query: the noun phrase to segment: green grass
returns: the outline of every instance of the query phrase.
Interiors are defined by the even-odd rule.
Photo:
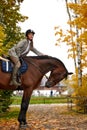
[[[14,107],[10,108],[7,112],[1,113],[0,114],[0,120],[4,119],[8,120],[12,118],[17,118],[19,113],[20,108],[12,108]]]
[[[59,103],[67,103],[67,98],[63,97],[33,97],[32,95],[30,102],[30,104],[46,104]],[[13,96],[12,99],[13,100],[12,105],[20,105],[21,103],[22,97],[20,96]]]
[[[12,98],[12,105],[20,105],[21,103],[22,97],[20,96],[12,96],[11,100]]]
[[[42,104],[46,103],[44,104],[58,103],[66,103],[67,101],[67,99],[63,97],[33,97],[32,95],[31,99],[30,104]],[[12,119],[18,118],[18,113],[19,115],[20,108],[14,107],[9,107],[11,108],[7,110],[9,111],[2,113],[0,113],[0,120],[4,119],[8,120],[14,118]],[[21,103],[22,97],[20,96],[13,96],[12,99],[13,100],[12,105],[20,105]]]

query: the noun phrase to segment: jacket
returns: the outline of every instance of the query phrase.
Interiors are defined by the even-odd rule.
[[[34,52],[35,54],[41,56],[39,55],[44,55],[40,52],[35,48],[34,49],[33,42],[32,40],[30,43],[29,49],[26,51],[26,49],[28,48],[29,40],[25,39],[21,41],[9,50],[9,55],[12,56],[10,55],[15,55],[16,56],[17,55],[19,57],[27,55],[29,52],[30,51]],[[27,52],[25,54],[24,51],[25,53],[25,51]],[[14,54],[12,54],[13,52]],[[15,52],[16,53],[14,53],[14,52]],[[23,54],[23,53],[24,53],[24,54]]]

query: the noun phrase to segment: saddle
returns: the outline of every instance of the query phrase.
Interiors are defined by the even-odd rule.
[[[8,73],[12,73],[14,65],[10,59],[9,57],[7,58],[3,58],[1,61],[1,68],[3,72]],[[20,58],[21,66],[19,69],[18,74],[19,76],[27,71],[28,67],[28,63],[27,65],[26,60],[25,62],[23,58]],[[4,59],[6,60],[3,60]]]

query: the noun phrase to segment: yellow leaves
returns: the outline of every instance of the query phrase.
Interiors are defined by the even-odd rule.
[[[68,56],[69,58],[73,58],[75,63],[75,67],[76,65],[76,61],[78,65],[77,58],[79,54],[80,56],[81,63],[82,69],[82,70],[87,67],[87,0],[79,0],[81,1],[77,1],[77,3],[71,1],[71,2],[67,4],[68,9],[69,7],[69,11],[68,15],[70,15],[70,18],[67,23],[70,27],[70,29],[65,32],[60,28],[56,26],[55,28],[54,28],[56,32],[55,35],[57,38],[56,45],[61,45],[59,44],[66,43],[69,47],[68,52]]]
[[[13,43],[11,42],[10,42],[4,46],[4,44],[3,43],[6,37],[6,33],[5,35],[4,30],[2,26],[0,26],[0,55],[3,54],[7,54],[8,50],[12,45],[13,47]]]
[[[87,76],[84,76],[82,80],[83,85],[81,86],[83,87],[79,87],[75,88],[75,95],[81,96],[84,97],[82,96],[87,96],[87,82],[86,78],[87,80]]]
[[[62,38],[64,34],[63,35],[63,30],[57,26],[54,27],[55,32],[55,36],[57,36],[56,44],[54,45],[59,46],[61,41],[62,41]]]
[[[72,78],[70,82],[72,82],[71,86],[74,90],[73,96],[79,96],[77,97],[82,96],[87,96],[87,75],[83,75],[82,80],[82,87],[78,87],[78,81],[77,83],[78,79],[77,77],[78,71],[78,69],[76,69],[76,75],[74,75],[73,73]]]
[[[65,37],[64,38],[63,42],[69,42],[71,37],[72,36],[68,35]]]
[[[55,32],[55,36],[58,35],[60,35],[61,38],[63,35],[63,31],[59,26],[55,26],[54,28]]]
[[[87,0],[80,0],[81,4],[83,4],[87,2]]]
[[[55,36],[59,34],[58,30],[56,33],[55,31]]]
[[[6,35],[4,34],[4,30],[2,26],[0,24],[0,54],[4,53],[3,52],[3,40],[4,40]]]
[[[1,16],[1,21],[0,21],[4,28],[4,31],[6,34],[6,37],[4,37],[5,35],[4,35],[2,30],[0,27],[0,39],[3,40],[4,40],[4,50],[8,50],[5,48],[9,48],[9,46],[10,45],[9,43],[10,42],[14,43],[13,44],[18,42],[20,39],[24,37],[24,36],[21,32],[21,28],[19,27],[17,23],[19,22],[23,22],[28,18],[27,16],[23,16],[20,12],[20,4],[17,3],[20,3],[24,0],[9,0],[5,1],[7,0],[2,0],[0,3],[0,14],[2,17]],[[8,44],[8,46],[5,45]],[[3,43],[2,41],[1,43]],[[13,45],[10,46],[11,47]]]
[[[4,41],[0,41],[0,47],[2,47],[3,43],[2,42]]]
[[[69,3],[68,6],[70,9],[74,11],[75,15],[73,21],[71,21],[72,23],[71,24],[75,25],[73,26],[77,25],[79,29],[80,28],[83,28],[81,27],[86,28],[87,28],[87,23],[86,25],[87,21],[87,4],[84,0],[84,2],[80,2],[76,4],[74,3]]]
[[[58,26],[55,26],[54,29],[55,30],[59,28]]]
[[[58,43],[55,43],[55,46],[58,46]]]
[[[58,33],[60,36],[61,38],[63,36],[63,32],[61,28]]]
[[[79,39],[80,37],[80,41],[85,42],[86,46],[87,44],[87,31],[85,29],[84,32],[80,35]]]
[[[4,30],[2,26],[0,24],[0,43],[2,43],[5,37]]]
[[[58,29],[60,30],[56,31],[55,36],[58,35],[60,35],[61,38],[63,35],[63,30],[62,29]]]

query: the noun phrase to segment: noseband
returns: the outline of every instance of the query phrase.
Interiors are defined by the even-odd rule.
[[[49,82],[51,84],[56,84],[56,81],[58,80],[52,80],[50,81],[46,81]]]

